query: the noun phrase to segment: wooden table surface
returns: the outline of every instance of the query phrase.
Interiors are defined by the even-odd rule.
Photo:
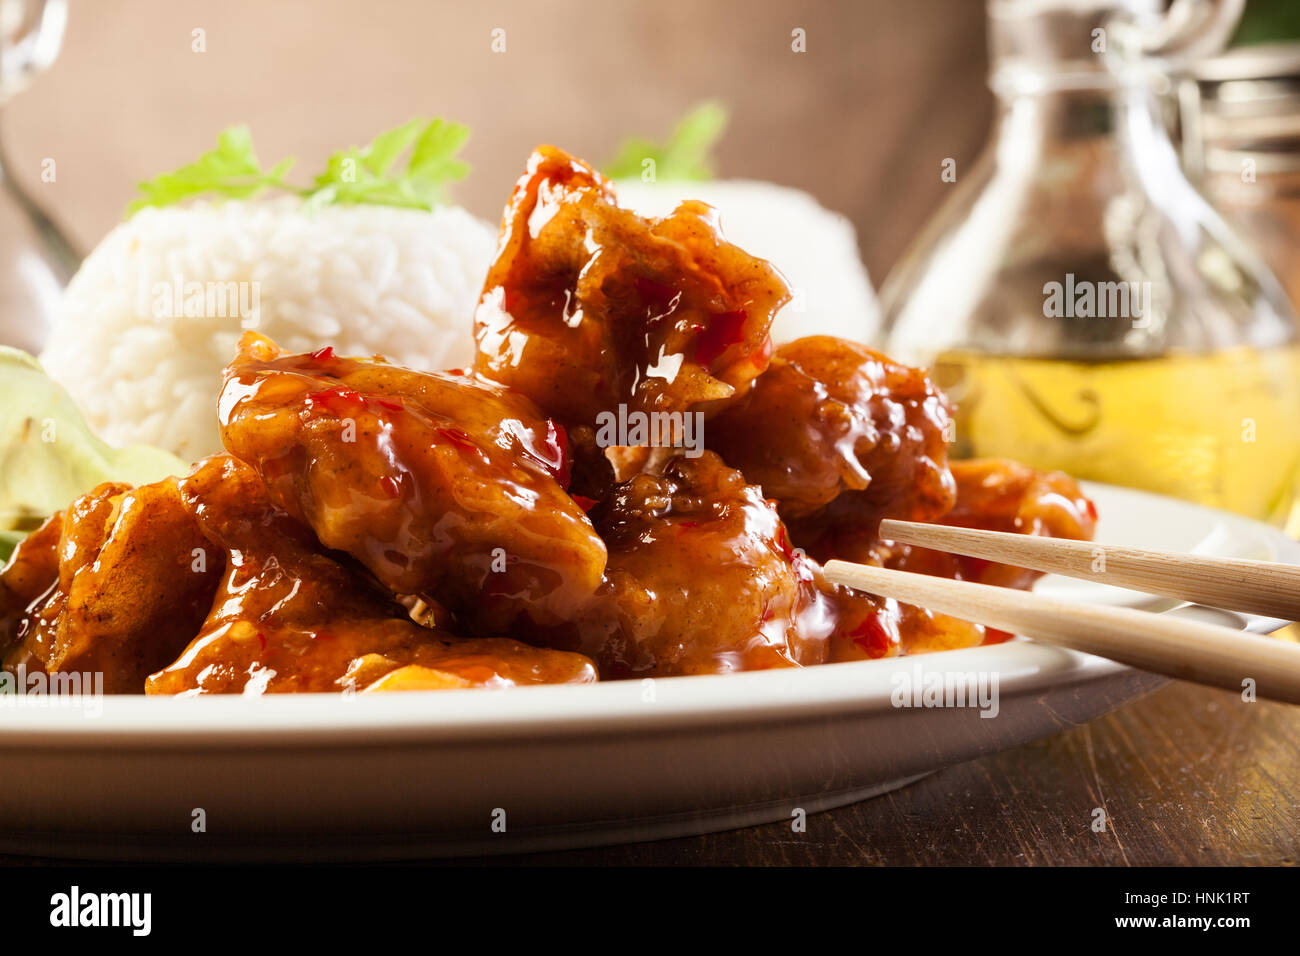
[[[492,859],[490,864],[553,865],[1024,865],[1295,865],[1300,859],[1300,707],[1265,702],[1243,703],[1238,694],[1176,682],[1097,721],[1050,738],[944,770],[904,789],[865,802],[809,817],[805,834],[793,833],[786,822],[725,833],[627,846]],[[1111,822],[1104,834],[1091,827],[1096,807],[1104,807]]]
[[[1245,704],[1237,694],[1177,682],[1090,724],[1041,741],[949,768],[897,792],[808,818],[806,833],[794,833],[785,822],[724,833],[626,846],[483,859],[488,865],[1023,865],[1095,864],[1116,865],[1295,865],[1300,858],[1300,708],[1264,702]],[[1111,823],[1103,834],[1091,829],[1096,807],[1104,807]],[[0,855],[0,865],[40,865],[47,861]]]

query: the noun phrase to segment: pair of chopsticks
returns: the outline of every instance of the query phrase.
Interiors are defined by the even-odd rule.
[[[1170,677],[1241,691],[1253,680],[1256,696],[1300,704],[1300,646],[1190,619],[1138,610],[1061,601],[1028,592],[834,560],[825,565],[826,576],[837,583],[953,616],[1099,656]],[[891,520],[881,523],[880,536],[885,539],[1136,590],[1210,606],[1292,620],[1300,619],[1300,567],[1264,561],[1199,556],[1042,537]]]

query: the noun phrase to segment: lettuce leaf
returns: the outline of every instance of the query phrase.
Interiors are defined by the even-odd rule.
[[[93,434],[69,394],[49,377],[33,357],[17,349],[0,346],[0,560],[6,560],[18,541],[56,511],[65,508],[75,497],[106,481],[120,481],[137,485],[188,472],[185,462],[165,451],[142,444],[115,450]]]

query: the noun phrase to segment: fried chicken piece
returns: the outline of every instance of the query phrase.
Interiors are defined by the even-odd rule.
[[[820,525],[837,529],[846,521],[875,525],[883,516],[928,521],[952,508],[955,488],[947,467],[946,433],[951,413],[947,400],[922,370],[902,365],[863,345],[827,336],[810,336],[781,346],[749,393],[711,419],[705,432],[706,444],[777,501],[783,518],[790,521],[826,518]]]
[[[884,598],[845,587],[826,584],[833,614],[834,626],[827,647],[826,658],[827,662],[848,662],[898,656],[904,652],[906,641],[904,618],[909,607],[889,598]]]
[[[58,546],[64,522],[64,511],[56,513],[20,541],[0,573],[0,663],[8,664],[9,652],[23,641],[35,615],[56,585],[58,578]],[[19,652],[11,663],[14,668],[29,655]]]
[[[220,555],[209,557],[204,538],[182,504],[177,479],[171,478],[135,489],[109,482],[76,499],[63,514],[57,548],[57,581],[44,599],[30,608],[19,646],[8,655],[7,666],[56,672],[101,673],[106,693],[141,693],[146,676],[174,659],[197,631],[210,606],[221,569]],[[36,562],[48,573],[50,519],[30,546],[42,553]]]
[[[500,629],[523,609],[543,621],[563,617],[597,588],[605,563],[605,548],[582,509],[563,489],[571,467],[563,429],[541,416],[529,400],[473,375],[417,372],[370,360],[338,358],[328,348],[309,355],[283,355],[271,341],[248,332],[227,372],[219,410],[226,449],[258,470],[275,504],[308,525],[325,546],[350,553],[395,593],[429,595],[458,613],[475,616],[484,629]]]
[[[229,456],[217,456],[203,462],[181,486],[186,506],[194,513],[204,533],[227,552],[227,571],[211,610],[196,638],[174,662],[148,679],[146,691],[151,694],[260,693],[494,687],[546,683],[585,683],[597,679],[593,663],[579,655],[535,648],[507,639],[462,639],[412,622],[406,610],[345,556],[324,554],[308,529],[271,503],[254,470]]]
[[[1007,459],[978,459],[951,463],[958,490],[956,507],[938,521],[953,526],[1076,540],[1092,540],[1097,517],[1095,505],[1085,496],[1074,479],[1062,472],[1042,472]],[[1027,590],[1043,573],[973,558],[916,547],[891,544],[884,563],[893,567],[952,578]]]
[[[828,659],[833,662],[844,662],[963,648],[1004,641],[1013,636],[1008,633],[915,606],[859,593],[840,610],[845,618],[832,635]]]
[[[1060,472],[1040,472],[1011,460],[990,459],[952,462],[950,466],[958,490],[955,509],[936,520],[940,524],[1089,541],[1095,532],[1096,508],[1071,477]],[[857,549],[843,552],[845,558],[913,572],[1027,590],[1043,575],[1039,572],[889,541],[879,541],[872,535],[857,539]],[[906,653],[939,651],[1007,640],[1011,634],[909,605],[900,605],[895,627],[900,649]],[[832,640],[832,660],[845,660],[884,656],[872,652],[883,644],[878,638],[861,644]],[[853,544],[852,536],[841,536],[840,545]]]
[[[549,414],[568,424],[596,427],[598,416],[623,404],[633,411],[681,411],[741,394],[768,363],[771,350],[769,328],[776,313],[790,298],[789,288],[774,267],[723,240],[715,211],[700,202],[683,202],[670,217],[648,220],[617,206],[611,183],[583,162],[552,146],[538,147],[506,207],[496,259],[488,274],[475,318],[476,371],[527,395]]]
[[[828,592],[835,623],[827,648],[827,661],[834,662],[870,660],[907,654],[954,649],[1004,641],[1012,637],[1008,633],[908,604],[847,588],[835,587]]]
[[[672,458],[656,474],[639,474],[618,487],[611,498],[592,509],[596,523],[610,550],[603,586],[574,621],[534,635],[541,642],[580,651],[595,659],[604,679],[730,672],[817,663],[825,658],[825,644],[834,625],[833,612],[819,585],[820,568],[792,549],[775,509],[739,472],[726,467],[717,456],[706,451],[700,459]]]

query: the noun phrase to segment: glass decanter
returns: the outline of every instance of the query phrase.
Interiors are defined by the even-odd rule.
[[[0,143],[0,345],[15,346],[31,352],[39,351],[52,320],[60,294],[78,264],[78,258],[59,230],[12,177]],[[32,77],[52,63],[60,47],[66,16],[64,0],[0,0],[0,107],[28,84]]]
[[[989,0],[991,83],[999,104],[992,143],[972,170],[958,173],[952,194],[881,289],[888,349],[900,358],[930,367],[958,406],[955,457],[1005,456],[1090,479],[1148,489],[1281,523],[1289,517],[1300,473],[1300,357],[1296,318],[1278,281],[1184,177],[1165,122],[1169,78],[1188,62],[1221,48],[1240,14],[1241,1],[1177,0],[1164,15],[1158,0]]]

